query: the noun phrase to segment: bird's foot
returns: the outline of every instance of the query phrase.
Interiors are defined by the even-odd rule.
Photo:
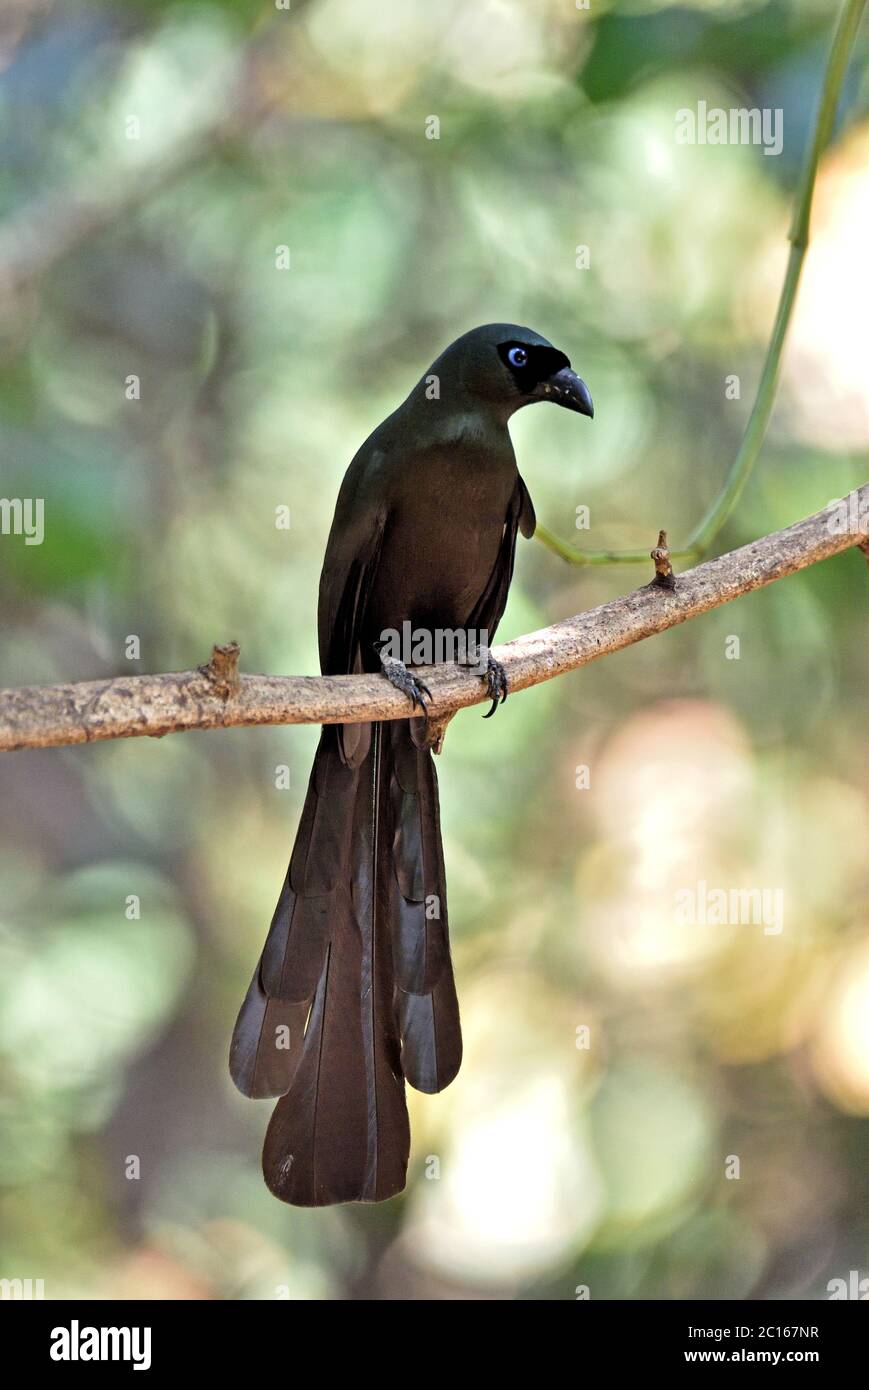
[[[430,689],[422,682],[417,680],[402,661],[380,654],[382,672],[390,683],[409,698],[414,709],[418,706],[428,722],[428,710],[425,698],[432,699]]]
[[[489,718],[494,714],[500,703],[506,702],[509,689],[509,684],[506,669],[488,653],[487,660],[487,671],[483,678],[486,682],[486,693],[492,700],[492,706],[484,718]]]

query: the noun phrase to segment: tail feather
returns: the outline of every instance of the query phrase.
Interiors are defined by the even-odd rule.
[[[369,796],[358,796],[353,831],[353,901],[362,943],[361,990],[363,1005],[363,1040],[369,1110],[368,1143],[362,1200],[379,1200],[393,1195],[404,1188],[410,1141],[403,1075],[400,1062],[400,1040],[394,1002],[394,968],[389,920],[389,901],[384,888],[389,878],[390,819],[387,792],[391,768],[389,727],[381,724],[374,727],[370,755]]]
[[[433,757],[429,750],[415,747],[407,724],[394,723],[391,727],[392,760],[390,794],[392,817],[392,856],[393,870],[391,918],[397,985],[410,993],[429,994],[449,962],[445,880],[440,852],[439,810]]]
[[[461,1057],[461,1035],[447,933],[446,902],[435,774],[430,752],[414,747],[407,724],[373,725],[369,750],[355,768],[344,763],[335,729],[323,729],[291,862],[261,959],[237,1021],[229,1063],[236,1084],[249,1096],[280,1095],[266,1135],[262,1164],[268,1186],[280,1199],[306,1206],[390,1197],[404,1187],[410,1143],[403,1078],[422,1091],[439,1091],[457,1072]],[[276,1058],[270,1035],[282,1025],[289,1029],[290,1048]]]
[[[263,1171],[269,1189],[280,1199],[302,1206],[314,1206],[362,1198],[368,1142],[368,1110],[361,1014],[357,1003],[361,965],[361,939],[355,930],[338,930],[328,952],[305,1037],[303,1055],[290,1092],[278,1102],[267,1131],[263,1154]]]
[[[431,751],[415,746],[409,726],[393,724],[394,782],[400,789],[403,802],[401,817],[395,821],[395,878],[401,891],[392,918],[394,935],[400,940],[396,954],[404,968],[397,969],[396,1001],[402,1038],[401,1065],[407,1080],[416,1089],[431,1094],[442,1090],[455,1078],[462,1060],[461,1026],[449,947],[446,886],[440,829],[440,815],[436,772]],[[418,861],[424,883],[423,903],[405,901],[405,886],[398,868],[402,855],[400,840],[407,826],[412,826],[409,842],[418,847]],[[408,917],[412,908],[418,913],[413,932],[408,930]]]
[[[428,994],[413,994],[398,989],[397,998],[402,1039],[401,1066],[407,1080],[414,1089],[431,1094],[439,1092],[447,1087],[459,1071],[462,1058],[462,1043],[458,1004],[451,964],[444,972],[433,991]]]
[[[263,989],[258,965],[239,1013],[230,1048],[230,1073],[238,1089],[251,1098],[277,1097],[289,1090],[301,1055],[305,1026],[309,1010],[308,1003],[294,1004],[270,998]]]
[[[299,1002],[312,999],[322,972],[337,907],[335,896],[346,889],[353,811],[359,774],[342,763],[335,728],[323,729],[311,774],[307,795],[290,864],[263,951],[261,968],[263,985],[270,997]]]
[[[293,1002],[311,1001],[321,975],[335,916],[339,890],[313,897],[304,897],[293,891],[288,878],[284,885],[261,958],[262,983],[270,997]]]

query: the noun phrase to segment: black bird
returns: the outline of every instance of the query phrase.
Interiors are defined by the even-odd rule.
[[[403,1082],[430,1094],[446,1087],[461,1066],[461,1029],[450,953],[436,774],[430,749],[437,737],[425,718],[323,728],[288,871],[264,948],[237,1020],[230,1052],[230,1070],[239,1090],[251,1097],[280,1096],[265,1138],[263,1166],[267,1186],[281,1199],[304,1207],[389,1198],[404,1188],[410,1138]],[[517,533],[533,535],[535,512],[515,460],[507,423],[517,408],[545,400],[592,417],[591,394],[564,354],[535,332],[510,324],[491,324],[463,334],[438,357],[401,406],[370,435],[349,466],[341,487],[321,575],[318,619],[320,662],[324,675],[381,670],[423,712],[428,692],[400,660],[380,656],[385,631],[483,630],[491,640],[503,613],[513,570]],[[494,706],[508,695],[505,672],[489,655],[486,682]]]

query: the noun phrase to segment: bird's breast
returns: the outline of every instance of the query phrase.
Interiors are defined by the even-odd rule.
[[[508,509],[516,481],[515,463],[511,458],[501,467],[492,466],[492,460],[464,459],[457,468],[455,458],[433,459],[401,479],[401,485],[394,492],[369,609],[370,618],[379,629],[398,627],[408,620],[417,628],[465,626],[489,581],[500,552]]]

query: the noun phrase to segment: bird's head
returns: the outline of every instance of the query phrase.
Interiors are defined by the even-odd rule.
[[[547,340],[531,330],[514,324],[488,324],[472,330],[455,341],[441,356],[431,369],[435,373],[440,366],[457,371],[462,388],[470,394],[504,409],[509,414],[526,405],[539,401],[548,401],[590,417],[595,413],[588,386],[572,369],[568,357]]]

